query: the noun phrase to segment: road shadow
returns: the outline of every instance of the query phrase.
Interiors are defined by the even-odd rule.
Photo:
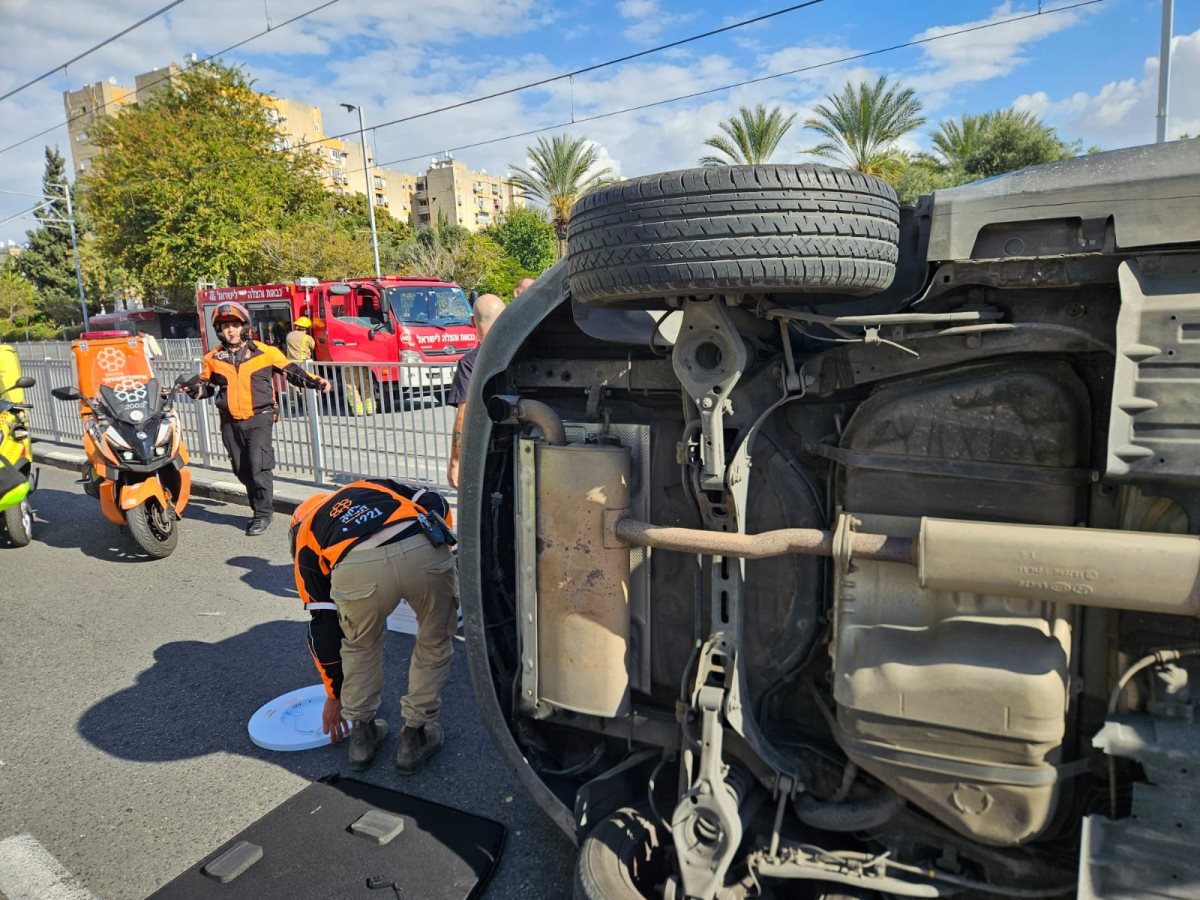
[[[184,512],[184,516],[224,526],[235,526],[240,529],[244,530],[250,518],[250,513],[248,508],[208,499],[193,497],[189,502]]]
[[[293,568],[291,564],[273,564],[263,557],[247,556],[236,556],[228,559],[227,564],[232,567],[244,569],[245,573],[239,576],[240,580],[255,590],[269,594],[272,598],[289,597],[298,599],[299,595],[295,587]]]
[[[187,640],[162,644],[154,652],[154,664],[141,673],[134,684],[99,701],[81,716],[76,727],[80,735],[100,750],[124,760],[149,763],[193,759],[216,753],[235,753],[272,763],[312,781],[331,773],[349,774],[345,742],[302,752],[281,752],[262,749],[249,740],[247,721],[259,707],[284,694],[320,682],[307,646],[307,621],[276,621],[264,623],[214,643]],[[466,670],[465,647],[456,641],[454,665],[457,672],[442,694],[447,741],[477,742],[466,735],[478,725]],[[407,688],[408,663],[415,639],[408,635],[387,631],[384,641],[385,692],[379,714],[399,728],[399,698]],[[388,756],[396,747],[391,737],[386,749],[372,771],[379,782],[406,789],[431,778],[439,781],[452,776],[451,757],[435,760],[427,771],[404,781],[392,772]]]
[[[142,563],[159,561],[140,550],[126,528],[113,524],[103,517],[98,501],[84,494],[81,487],[78,493],[47,488],[41,488],[31,495],[35,516],[33,540],[54,547],[65,549],[75,549],[88,556],[108,562]]]

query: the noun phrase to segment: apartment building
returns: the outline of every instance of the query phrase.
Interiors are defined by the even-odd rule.
[[[510,179],[470,170],[465,163],[448,156],[433,160],[423,177],[416,179],[413,200],[416,215],[415,224],[435,224],[444,220],[472,231],[477,231],[493,223],[504,211],[524,205],[524,199]]]
[[[278,149],[286,151],[305,146],[320,155],[319,175],[327,190],[340,194],[368,194],[376,209],[415,226],[435,224],[444,220],[475,232],[495,221],[502,212],[525,203],[509,179],[470,170],[466,164],[449,156],[433,160],[423,176],[378,166],[369,144],[364,161],[361,141],[327,137],[321,108],[295,100],[264,94],[259,96],[270,118],[279,130]],[[96,149],[87,141],[87,127],[100,116],[114,114],[127,104],[143,102],[157,90],[162,90],[181,68],[174,64],[135,76],[135,88],[119,86],[115,78],[63,93],[75,177],[86,171]]]
[[[136,102],[136,89],[118,85],[114,77],[107,81],[86,85],[78,90],[64,92],[63,97],[69,136],[69,143],[75,177],[86,171],[96,152],[95,148],[87,139],[87,130],[98,118],[113,114],[127,104]]]

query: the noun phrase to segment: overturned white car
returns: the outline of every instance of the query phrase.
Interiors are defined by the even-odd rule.
[[[1200,897],[1200,727],[1191,685],[1200,657],[1200,142],[1181,142],[1074,159],[935,194],[900,209],[889,186],[868,176],[818,166],[768,166],[689,170],[627,181],[584,198],[571,215],[568,258],[522,295],[493,327],[475,368],[462,467],[460,571],[471,661],[480,706],[497,743],[544,809],[581,844],[574,893],[580,898],[905,897]]]

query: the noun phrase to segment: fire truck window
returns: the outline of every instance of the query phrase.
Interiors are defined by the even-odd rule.
[[[429,295],[418,295],[414,300],[412,308],[411,316],[414,320],[421,321],[429,321],[436,316],[436,300]]]
[[[384,320],[379,304],[379,299],[375,294],[363,292],[360,296],[359,319],[362,324],[370,326],[383,324]]]

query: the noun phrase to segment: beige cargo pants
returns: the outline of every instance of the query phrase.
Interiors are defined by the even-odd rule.
[[[336,602],[343,635],[341,650],[343,677],[341,696],[343,717],[351,722],[371,720],[380,706],[383,685],[382,646],[386,620],[403,598],[416,614],[418,630],[409,668],[408,692],[402,699],[401,709],[406,724],[415,727],[437,720],[441,699],[441,690],[449,673],[457,624],[458,590],[456,559],[446,546],[433,547],[425,536],[419,533],[394,544],[350,551],[332,571],[331,598]]]

